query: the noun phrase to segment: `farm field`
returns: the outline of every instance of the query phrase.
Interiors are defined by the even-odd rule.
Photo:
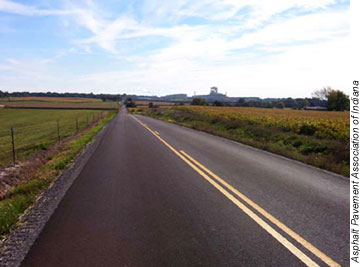
[[[111,102],[91,103],[73,103],[41,102],[35,102],[31,103],[25,102],[19,102],[1,103],[0,101],[0,105],[4,105],[6,109],[7,108],[28,109],[86,109],[101,110],[118,109],[119,105],[115,102]]]
[[[0,167],[8,166],[12,161],[11,131],[10,128],[13,127],[14,131],[15,148],[16,154],[16,159],[20,161],[26,159],[38,151],[46,149],[51,145],[58,141],[57,124],[57,119],[59,123],[59,134],[62,139],[74,134],[79,130],[83,129],[93,121],[98,120],[103,111],[97,110],[78,110],[36,109],[12,109],[2,108],[0,111]]]
[[[102,100],[101,99],[91,98],[86,98],[66,97],[10,97],[8,98],[0,98],[0,102],[22,101],[32,101],[39,102],[37,101],[46,102],[60,102],[79,103],[91,103],[102,102]]]
[[[172,106],[175,104],[172,102],[158,101],[150,101],[140,100],[136,100],[138,101],[134,101],[137,106],[148,106],[150,102],[151,102],[156,106]]]
[[[13,97],[11,98],[4,98],[0,99],[0,104],[7,108],[22,108],[45,109],[43,108],[52,109],[96,109],[103,110],[114,109],[118,109],[119,106],[117,102],[113,101],[103,101],[99,99],[85,98],[76,98],[54,97]]]
[[[224,137],[291,158],[305,163],[347,176],[349,175],[349,112],[329,112],[298,110],[232,107],[178,106],[180,107],[161,107],[154,109],[141,107],[130,110],[134,112],[175,123]]]

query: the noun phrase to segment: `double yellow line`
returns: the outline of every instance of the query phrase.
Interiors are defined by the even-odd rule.
[[[162,138],[160,136],[158,132],[151,129],[145,124],[135,117],[132,117],[141,125],[149,131],[161,141],[166,146],[192,168],[200,175],[231,201],[246,214],[277,240],[293,254],[308,266],[320,266],[300,250],[254,212],[241,202],[240,203],[239,198],[279,228],[320,259],[329,266],[340,266],[339,264],[302,237],[273,216],[239,191],[214,173],[192,157],[183,151],[182,150],[178,151],[169,144]],[[239,199],[233,196],[236,195]]]

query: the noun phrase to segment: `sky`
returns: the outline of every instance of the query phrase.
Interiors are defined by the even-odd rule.
[[[176,0],[172,1],[156,0],[61,0],[54,1],[40,0],[13,1],[0,0],[0,91],[21,91],[44,92],[50,91],[123,94],[160,95],[183,93],[190,95],[208,93],[211,86],[217,86],[220,92],[232,96],[285,97],[310,97],[312,92],[326,86],[345,91],[349,83],[345,67],[350,53],[348,48],[350,31],[349,1],[333,0]]]

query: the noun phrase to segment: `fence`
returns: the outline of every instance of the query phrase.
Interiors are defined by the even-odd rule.
[[[46,150],[49,146],[77,133],[81,130],[102,119],[104,115],[103,113],[93,113],[91,114],[85,114],[74,118],[60,119],[55,119],[52,121],[45,121],[44,123],[40,123],[33,124],[29,123],[22,126],[20,125],[0,130],[0,167],[8,166],[12,164],[15,165],[17,161],[26,159],[37,151],[42,150]]]

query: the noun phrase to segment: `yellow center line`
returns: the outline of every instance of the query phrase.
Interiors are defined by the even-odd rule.
[[[180,153],[152,130],[146,125],[139,120],[137,118],[133,117],[135,120],[149,131],[156,137],[165,145],[178,156],[186,163],[198,173],[206,180],[218,190],[230,200],[246,214],[251,218],[265,230],[277,240],[293,254],[308,266],[320,266],[311,259],[279,233],[267,223],[237,199],[212,179],[205,173],[184,156]]]
[[[158,135],[160,135],[159,132],[155,131],[154,132]]]
[[[198,166],[206,172],[230,191],[232,192],[257,211],[270,221],[277,226],[286,233],[323,261],[330,266],[341,266],[328,256],[298,234],[292,230],[261,207],[236,189],[204,166],[192,157],[180,149],[180,152],[188,158]]]

